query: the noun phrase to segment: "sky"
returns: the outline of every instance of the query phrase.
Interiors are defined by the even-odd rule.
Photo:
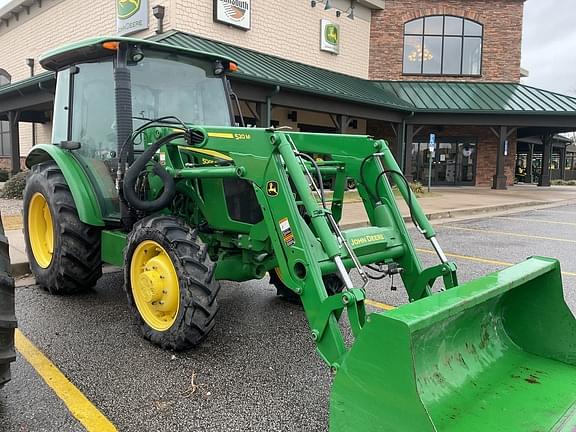
[[[576,96],[576,0],[527,0],[525,4],[524,17],[522,55],[522,66],[529,71],[530,76],[521,82],[537,87]],[[0,0],[0,7],[4,6],[10,0]]]
[[[576,96],[576,0],[529,0],[525,2],[524,17],[524,28],[522,52],[522,66],[529,71],[529,77],[521,81],[526,84],[545,89]]]

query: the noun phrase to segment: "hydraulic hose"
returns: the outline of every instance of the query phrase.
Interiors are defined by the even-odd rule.
[[[147,164],[162,146],[177,138],[184,138],[185,134],[181,132],[177,132],[168,135],[160,139],[146,149],[142,154],[130,167],[126,172],[123,184],[123,189],[124,197],[128,203],[136,209],[141,211],[152,212],[160,210],[168,206],[174,198],[176,191],[176,186],[174,180],[164,167],[157,162],[153,162],[153,172],[160,177],[164,184],[164,189],[161,195],[156,199],[151,201],[141,200],[135,189],[139,174],[145,169]]]

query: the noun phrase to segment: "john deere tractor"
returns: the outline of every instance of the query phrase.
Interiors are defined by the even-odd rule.
[[[233,60],[223,56],[145,40],[113,37],[91,39],[49,52],[41,60],[42,67],[57,72],[52,144],[35,146],[26,160],[31,171],[24,195],[25,232],[31,267],[38,283],[54,294],[70,294],[90,288],[99,280],[103,262],[123,267],[127,303],[145,338],[166,349],[186,349],[199,344],[216,324],[219,280],[246,281],[270,276],[280,293],[299,299],[308,320],[311,342],[335,375],[331,398],[330,427],[331,431],[572,431],[576,426],[576,321],[564,301],[559,262],[552,258],[533,257],[515,266],[468,283],[458,284],[456,265],[446,259],[433,230],[385,142],[366,136],[295,133],[286,129],[235,127],[227,75],[239,68]],[[365,304],[370,295],[370,278],[401,277],[411,303],[390,311],[367,314]],[[414,224],[437,252],[439,264],[423,269],[393,196],[394,183],[407,204]],[[340,229],[347,179],[355,180],[371,226],[345,230]],[[346,344],[339,321],[347,319],[355,342]],[[322,185],[330,178],[334,191],[329,198]],[[315,154],[330,154],[330,161],[315,160]],[[444,288],[432,289],[437,279]]]

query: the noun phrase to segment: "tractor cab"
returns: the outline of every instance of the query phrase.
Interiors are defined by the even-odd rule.
[[[104,219],[114,221],[121,217],[116,181],[116,175],[121,152],[125,152],[128,164],[151,143],[170,131],[172,126],[195,125],[231,126],[233,119],[225,73],[236,65],[230,60],[216,55],[184,49],[148,41],[123,38],[98,38],[74,44],[48,53],[40,59],[43,67],[55,71],[57,76],[52,143],[70,150],[91,177]],[[125,143],[131,132],[146,124],[158,120],[158,127],[148,129],[129,145]]]

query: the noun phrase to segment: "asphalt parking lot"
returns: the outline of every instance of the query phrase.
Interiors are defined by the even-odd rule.
[[[85,295],[70,297],[54,297],[32,285],[17,288],[17,314],[21,331],[119,431],[327,431],[329,394],[331,382],[330,372],[317,357],[300,307],[285,302],[275,296],[275,289],[264,280],[241,284],[224,282],[220,297],[221,308],[216,329],[199,349],[181,353],[165,352],[142,339],[131,321],[122,288],[122,273],[106,274],[93,291]],[[554,256],[561,261],[566,298],[572,310],[576,308],[576,204],[463,221],[451,221],[437,226],[438,238],[449,258],[458,263],[460,281],[464,282],[503,268],[533,255]],[[85,430],[58,395],[46,385],[37,371],[20,354],[13,368],[13,381],[0,391],[0,431],[80,431]],[[397,306],[407,301],[401,287],[391,292],[389,278],[370,284],[367,297],[377,302]],[[412,230],[423,264],[432,265],[438,262],[429,245]],[[369,306],[370,311],[378,311],[379,307]]]

